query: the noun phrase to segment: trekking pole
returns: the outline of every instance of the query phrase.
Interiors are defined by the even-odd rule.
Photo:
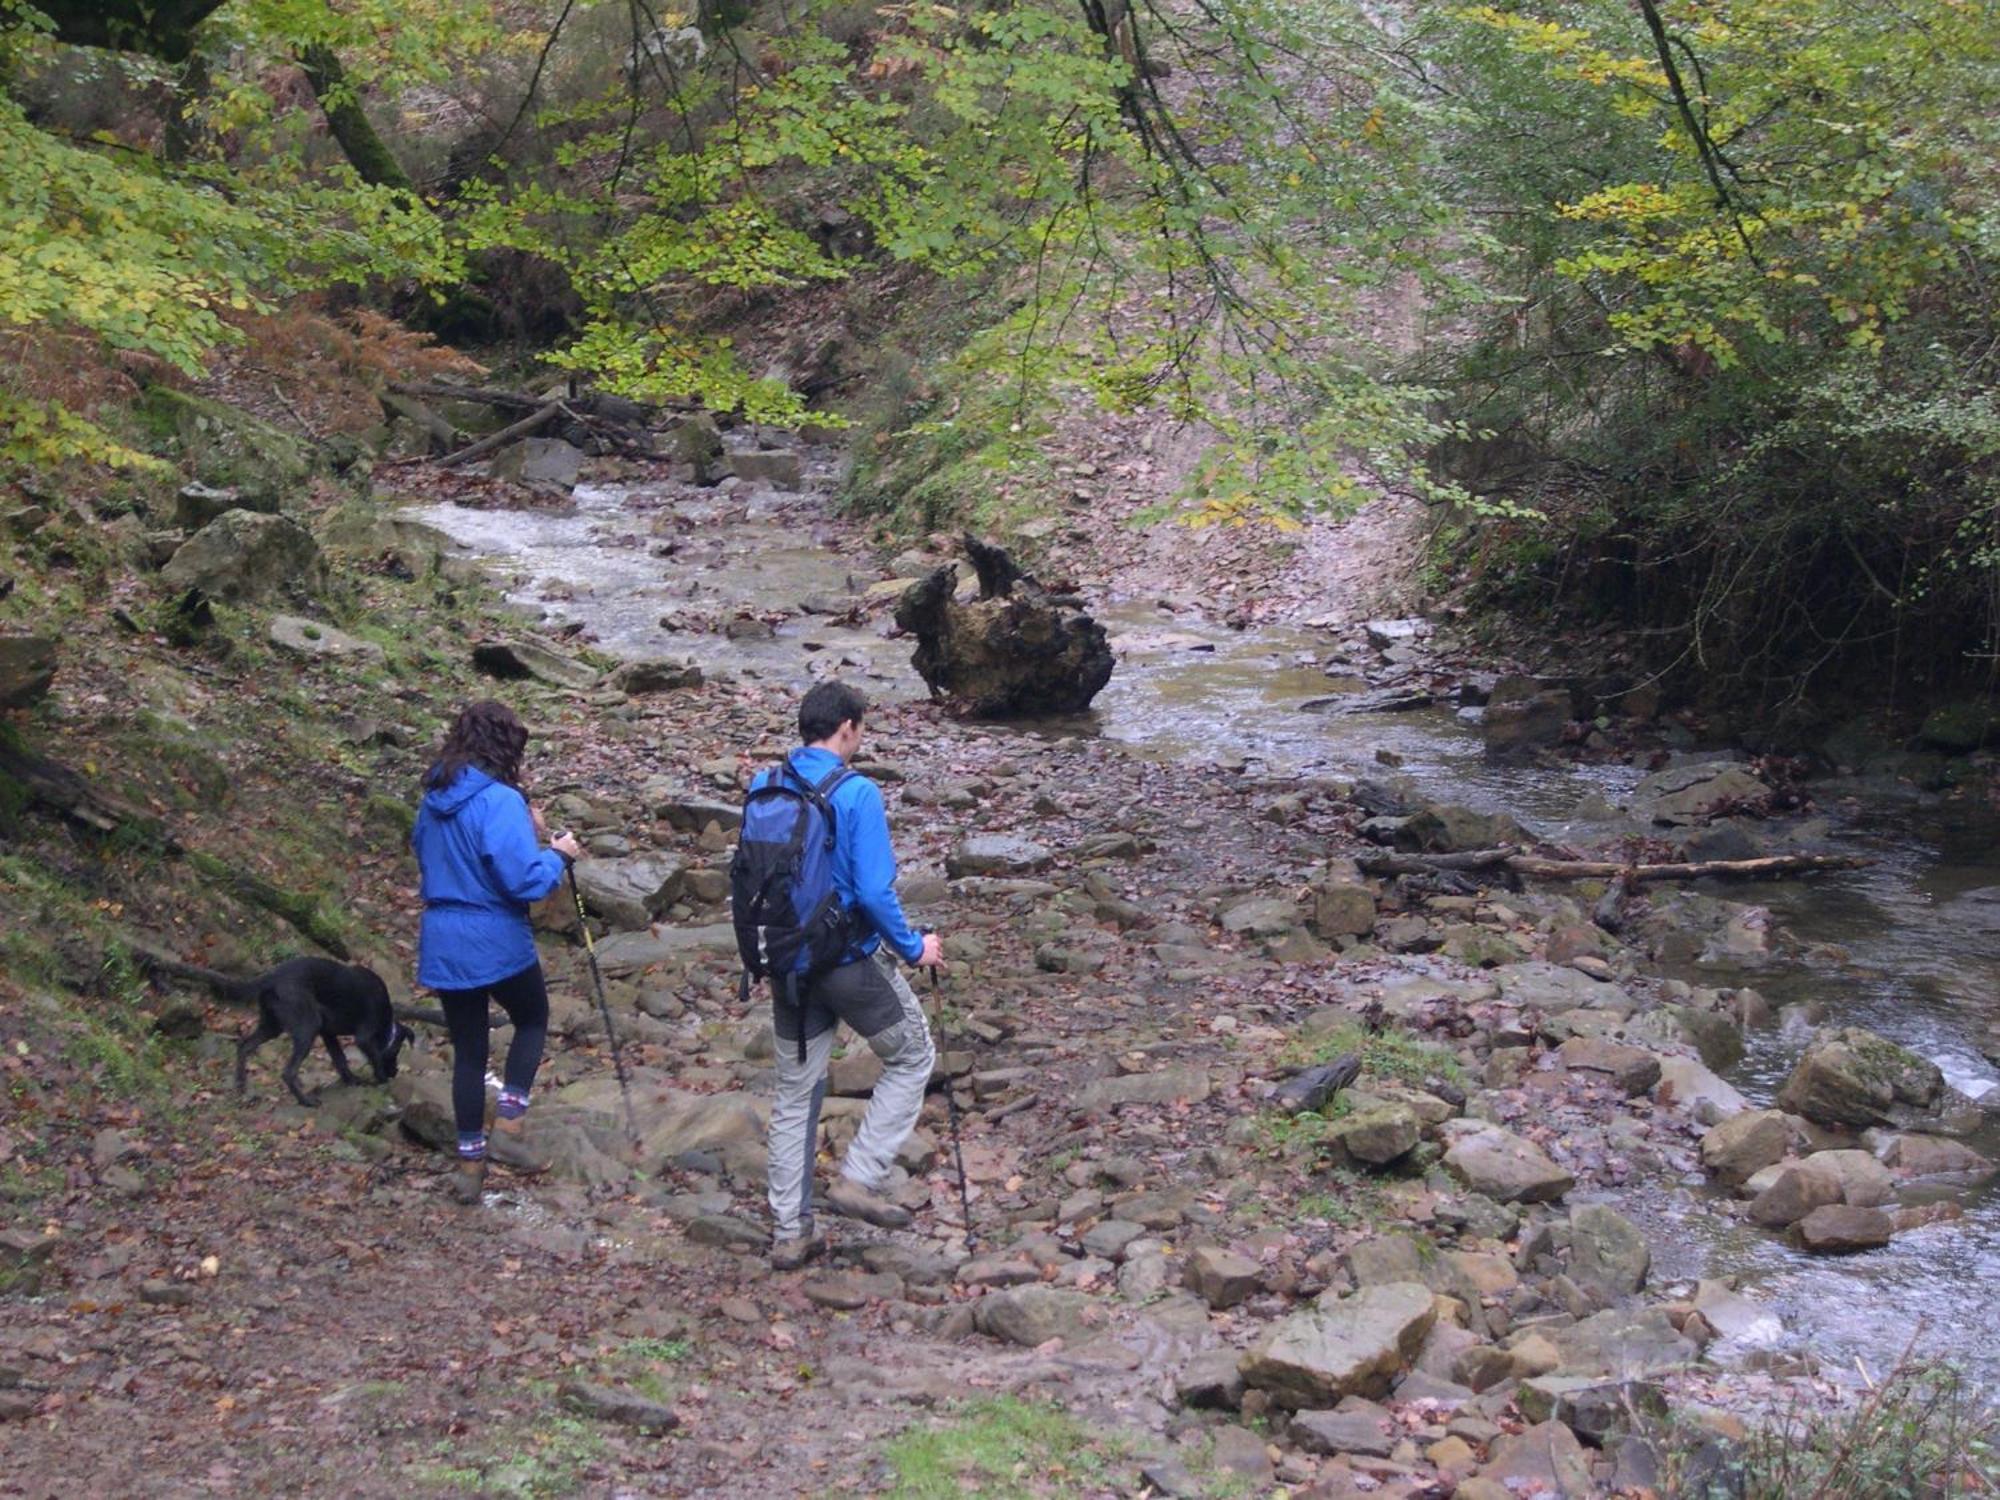
[[[947,1074],[945,1082],[949,1126],[960,1190],[962,1220],[967,1251],[976,1250],[977,1238],[973,1228],[970,1210],[968,1181],[963,1160],[959,1112],[953,1082]],[[941,987],[940,966],[931,966],[931,987],[935,999]]]
[[[621,1095],[629,1138],[636,1157],[640,1142],[618,1035],[613,1020],[588,921],[586,908],[571,864],[567,870],[567,877],[586,951],[593,982],[596,1001],[605,1027]]]

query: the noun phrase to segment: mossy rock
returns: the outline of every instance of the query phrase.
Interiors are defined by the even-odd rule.
[[[237,508],[273,512],[299,501],[316,468],[314,452],[305,442],[235,407],[156,384],[146,392],[138,411],[163,455],[179,460],[198,484],[237,492]]]
[[[1918,737],[1924,744],[1952,752],[1971,752],[2000,735],[2000,703],[1990,698],[1964,700],[1936,708],[1924,721]]]

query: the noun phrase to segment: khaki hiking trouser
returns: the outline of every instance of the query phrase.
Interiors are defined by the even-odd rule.
[[[928,1024],[916,995],[885,948],[828,972],[809,983],[798,1008],[779,1002],[773,1008],[776,1081],[768,1135],[768,1190],[777,1239],[807,1234],[812,1218],[813,1159],[828,1067],[838,1026],[842,1021],[862,1037],[884,1067],[840,1170],[843,1175],[871,1191],[880,1187],[917,1120],[936,1056]],[[803,1060],[799,1040],[801,1028],[806,1035]]]

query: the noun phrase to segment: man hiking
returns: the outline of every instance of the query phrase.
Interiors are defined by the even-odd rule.
[[[897,1151],[915,1126],[936,1054],[917,995],[895,967],[894,957],[920,967],[943,963],[938,936],[912,931],[895,891],[896,869],[882,797],[877,785],[847,766],[860,745],[867,700],[854,688],[829,680],[812,687],[799,706],[800,747],[751,783],[732,881],[734,915],[748,973],[772,981],[776,1080],[768,1137],[768,1193],[775,1226],[771,1264],[778,1270],[797,1270],[824,1250],[826,1241],[813,1225],[812,1170],[818,1121],[837,1024],[843,1022],[865,1040],[884,1069],[825,1202],[833,1211],[883,1227],[904,1227],[912,1215],[881,1192]]]

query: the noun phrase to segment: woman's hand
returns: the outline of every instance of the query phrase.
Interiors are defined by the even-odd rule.
[[[545,817],[537,805],[530,802],[528,807],[535,836],[538,840],[545,840],[548,836],[548,829]]]
[[[550,842],[551,848],[572,862],[580,858],[583,852],[573,833],[564,832]]]

